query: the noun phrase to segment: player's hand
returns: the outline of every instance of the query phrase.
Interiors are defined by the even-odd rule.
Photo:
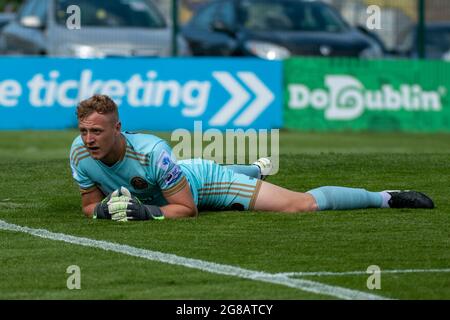
[[[109,212],[108,206],[108,202],[111,198],[113,196],[114,192],[112,192],[100,202],[98,203],[94,209],[93,218],[96,219],[111,219],[111,215]]]
[[[111,220],[117,221],[124,222],[128,221],[127,211],[131,199],[131,195],[129,191],[125,188],[121,187],[120,191],[118,190],[113,191],[107,203],[108,211],[111,216]]]
[[[156,219],[161,220],[165,218],[162,212],[159,207],[155,206],[147,205],[142,204],[138,198],[134,196],[133,197],[127,188],[121,186],[120,193],[118,189],[113,193],[108,203],[108,209],[111,215],[111,219],[117,221],[139,220],[143,220]]]

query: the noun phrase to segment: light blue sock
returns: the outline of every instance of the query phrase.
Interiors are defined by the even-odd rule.
[[[380,192],[370,192],[364,189],[352,188],[329,186],[325,186],[308,191],[307,193],[311,194],[315,199],[320,211],[321,210],[344,210],[370,208],[382,208],[383,198]]]
[[[226,165],[225,167],[237,173],[243,174],[254,178],[259,179],[261,178],[260,171],[259,167],[256,165]]]

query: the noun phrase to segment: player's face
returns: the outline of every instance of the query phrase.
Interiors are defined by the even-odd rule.
[[[79,128],[82,139],[92,158],[99,160],[116,161],[121,156],[118,154],[119,150],[121,131],[120,133],[121,126],[120,122],[116,121],[113,115],[108,114],[106,115],[95,112],[79,122]]]

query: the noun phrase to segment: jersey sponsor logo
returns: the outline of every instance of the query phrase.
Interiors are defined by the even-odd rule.
[[[174,166],[167,174],[165,177],[165,181],[167,185],[168,186],[169,186],[173,184],[177,181],[180,176],[181,176],[182,172],[179,166]]]
[[[140,190],[148,188],[149,185],[147,181],[141,177],[137,176],[131,179],[131,184],[136,190]]]
[[[169,167],[171,162],[172,162],[169,154],[164,150],[163,150],[158,160],[158,167],[165,171],[167,171]]]

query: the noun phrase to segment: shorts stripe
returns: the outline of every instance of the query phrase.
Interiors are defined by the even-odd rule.
[[[204,198],[205,197],[211,196],[222,195],[238,196],[244,198],[252,199],[253,196],[251,195],[244,195],[241,193],[222,192],[221,192],[213,192],[211,193],[199,194],[199,198],[200,200]]]
[[[208,191],[225,191],[230,190],[241,191],[249,193],[253,193],[255,189],[254,187],[250,190],[239,188],[229,187],[223,186],[225,187],[221,187],[203,188],[197,190],[200,192],[200,193]]]
[[[253,210],[254,208],[255,203],[262,184],[262,180],[258,180],[256,186],[255,192],[254,192],[249,205],[249,210]]]
[[[214,182],[212,183],[206,183],[202,185],[205,186],[209,186],[226,185],[241,186],[254,189],[255,185],[246,184],[231,182]]]

